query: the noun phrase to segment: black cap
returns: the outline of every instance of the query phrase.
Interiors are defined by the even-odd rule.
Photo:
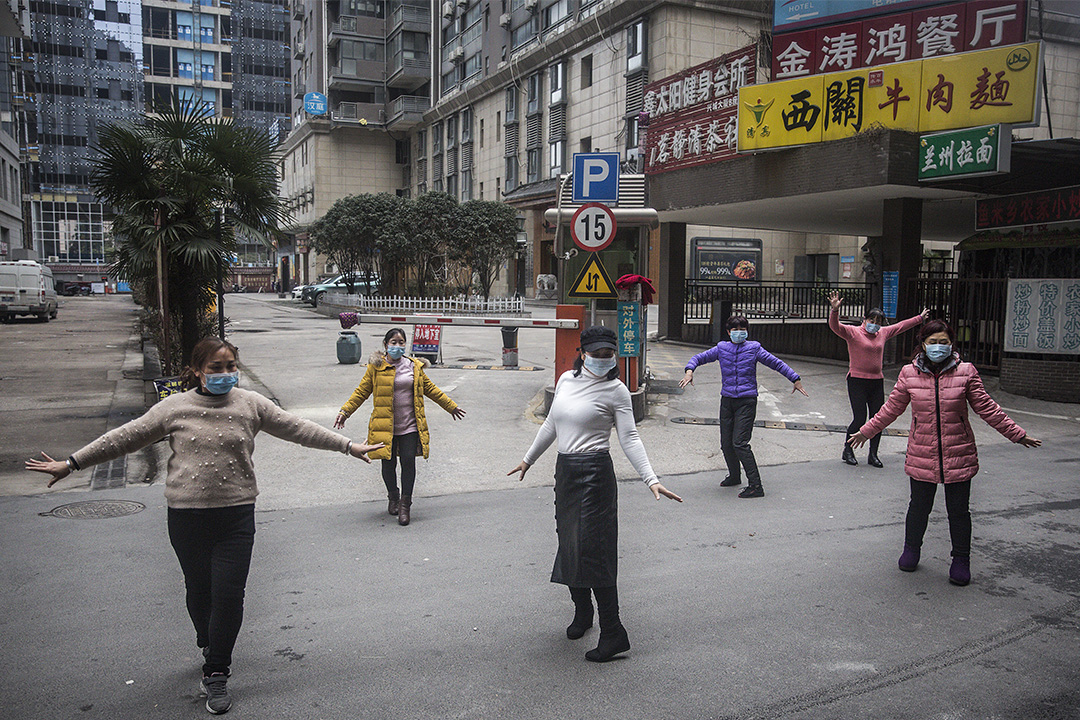
[[[601,349],[606,349],[617,350],[617,337],[615,332],[607,327],[599,326],[593,326],[583,331],[580,336],[581,350],[588,352],[592,352]]]

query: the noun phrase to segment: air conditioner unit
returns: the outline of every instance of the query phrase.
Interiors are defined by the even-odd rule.
[[[511,15],[508,13],[503,13],[500,17],[499,22],[500,26],[507,28],[511,25]]]
[[[529,12],[536,12],[539,4],[539,0],[525,0],[525,9]]]
[[[49,256],[47,262],[52,263],[58,263],[59,261],[59,257],[54,255],[50,255],[52,256]]]
[[[444,18],[449,19],[453,17],[454,13],[454,6],[452,2],[444,2],[442,6],[442,14]]]
[[[469,0],[456,0],[456,3],[458,7],[463,8],[467,7]]]
[[[356,120],[357,118],[357,104],[354,102],[340,102],[335,113],[335,117],[339,119]]]
[[[455,48],[450,52],[449,57],[450,60],[456,62],[462,62],[464,55],[464,48],[459,46]]]

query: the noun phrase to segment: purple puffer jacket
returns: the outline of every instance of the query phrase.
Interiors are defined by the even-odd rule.
[[[968,416],[968,405],[992,427],[1013,442],[1019,442],[1027,435],[986,392],[977,369],[970,363],[960,361],[956,353],[937,375],[926,368],[923,356],[919,355],[914,362],[903,367],[885,405],[859,431],[865,437],[872,437],[889,425],[910,405],[912,417],[904,471],[915,480],[938,483],[949,483],[969,480],[978,472],[979,466],[974,434]]]
[[[685,367],[686,370],[694,370],[702,364],[714,361],[719,361],[722,374],[722,396],[730,398],[755,397],[759,394],[756,373],[757,363],[761,363],[784,375],[793,383],[799,380],[800,376],[785,363],[765,350],[759,342],[747,340],[740,344],[724,341],[709,349],[692,357]]]

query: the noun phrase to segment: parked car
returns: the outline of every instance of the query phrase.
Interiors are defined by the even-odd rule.
[[[303,290],[307,287],[310,287],[307,285],[298,285],[291,289],[291,294],[293,299],[301,299]]]
[[[302,295],[303,301],[317,307],[322,297],[328,293],[337,293],[344,294],[349,291],[345,281],[346,275],[340,275],[329,281],[312,285],[305,288]],[[353,276],[353,293],[367,295],[378,294],[378,278],[374,278],[369,285],[365,276],[357,274]]]
[[[53,276],[50,268],[29,260],[0,261],[0,319],[6,321],[20,315],[33,315],[44,322],[57,317],[58,303]]]

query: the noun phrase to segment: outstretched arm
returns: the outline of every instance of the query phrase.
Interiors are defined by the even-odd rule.
[[[52,479],[48,483],[47,487],[52,487],[55,483],[69,475],[73,469],[69,462],[55,460],[42,450],[41,455],[46,460],[41,460],[34,458],[27,460],[25,464],[25,470],[39,472],[51,475]]]

